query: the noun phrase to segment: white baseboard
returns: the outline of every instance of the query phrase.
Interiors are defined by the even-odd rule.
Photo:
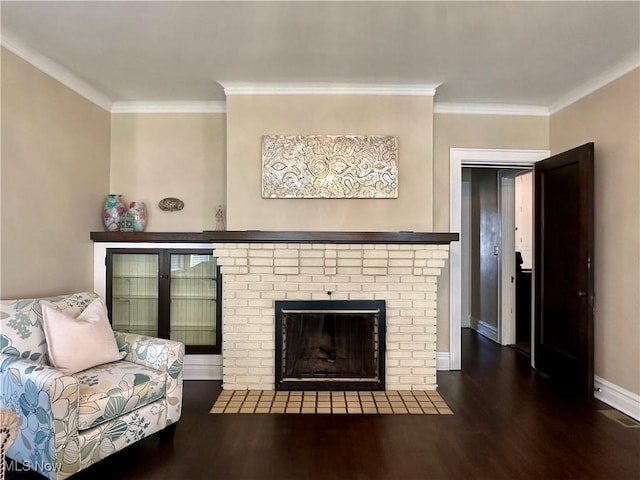
[[[640,422],[640,396],[600,377],[594,375],[594,397],[605,403]]]
[[[437,352],[436,355],[436,370],[439,370],[446,371],[450,370],[450,353],[448,352]]]
[[[222,355],[201,355],[190,354],[185,355],[184,366],[184,380],[222,380]]]
[[[498,343],[498,333],[497,328],[481,320],[471,317],[471,328],[473,329],[482,335],[497,343]]]

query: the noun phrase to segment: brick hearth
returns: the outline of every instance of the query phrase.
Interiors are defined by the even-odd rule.
[[[386,346],[386,385],[388,390],[436,390],[436,350],[437,278],[448,257],[449,245],[399,244],[264,243],[215,243],[214,248],[223,276],[223,389],[228,390],[273,390],[275,375],[275,329],[274,300],[386,300],[387,335]]]

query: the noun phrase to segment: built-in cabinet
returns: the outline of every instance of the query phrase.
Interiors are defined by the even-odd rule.
[[[106,299],[112,325],[115,330],[172,339],[185,343],[187,353],[220,353],[221,339],[221,311],[220,307],[221,289],[219,268],[211,250],[108,248],[106,252]]]
[[[91,239],[94,243],[94,291],[104,299],[108,306],[110,319],[114,329],[179,340],[185,344],[187,354],[184,360],[184,378],[190,380],[220,380],[222,376],[222,318],[222,281],[213,243],[201,233],[187,232],[150,233],[146,232],[91,232]]]

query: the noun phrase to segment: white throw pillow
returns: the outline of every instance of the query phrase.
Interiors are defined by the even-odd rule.
[[[56,309],[53,305],[42,302],[42,313],[45,337],[47,342],[49,358],[53,366],[68,375],[102,364],[120,360],[124,357],[124,353],[119,352],[111,326],[108,319],[106,306],[99,297],[93,301],[75,318],[69,316]]]

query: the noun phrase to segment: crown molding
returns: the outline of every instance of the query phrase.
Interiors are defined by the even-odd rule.
[[[3,27],[1,38],[1,45],[33,66],[61,83],[86,99],[105,110],[110,111],[112,100],[104,94],[88,83],[76,76],[70,71],[56,62],[29,47],[18,40],[9,32]]]
[[[187,102],[171,101],[165,102],[123,101],[113,102],[109,97],[56,62],[31,48],[15,38],[7,29],[3,27],[0,44],[5,48],[96,105],[112,113],[226,113],[226,102]],[[439,84],[377,84],[307,83],[261,83],[219,81],[227,96],[236,95],[399,95],[434,96]],[[549,107],[539,106],[500,104],[467,104],[438,102],[434,103],[434,113],[441,114],[510,115],[533,116],[549,116],[565,108],[626,74],[640,66],[640,51],[636,53],[606,72],[592,79],[560,98]]]
[[[434,105],[434,113],[439,114],[464,114],[487,115],[500,115],[523,116],[549,116],[549,108],[542,106],[519,105],[503,104],[466,104],[456,103],[436,102]]]
[[[434,96],[439,84],[355,84],[327,83],[258,83],[217,81],[222,85],[227,96],[236,95],[401,95]]]
[[[111,113],[226,113],[226,102],[222,101],[160,101],[156,102],[140,101],[117,101],[112,104]]]
[[[561,97],[549,107],[550,114],[552,115],[596,91],[640,66],[640,51],[636,53],[624,60],[608,71],[591,79],[570,92]]]

